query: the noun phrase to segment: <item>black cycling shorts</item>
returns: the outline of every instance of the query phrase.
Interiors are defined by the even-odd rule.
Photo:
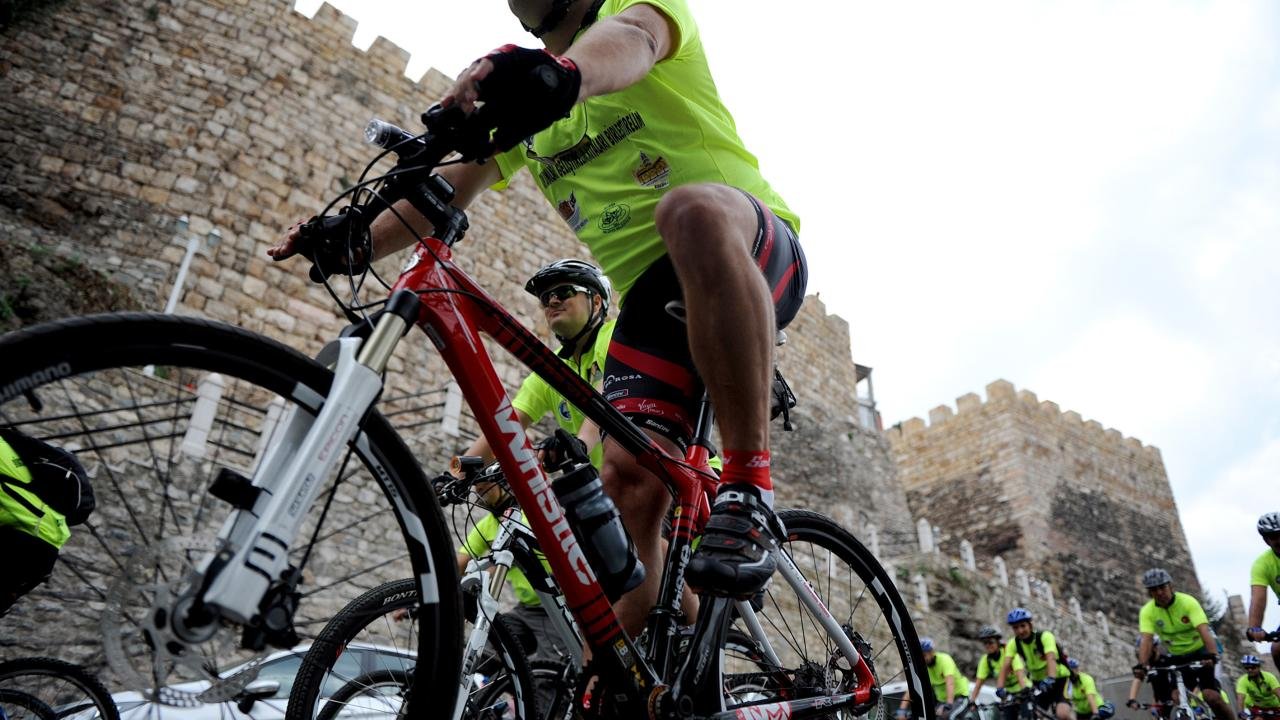
[[[1214,674],[1214,666],[1207,665],[1196,669],[1185,668],[1178,671],[1182,676],[1183,682],[1189,692],[1196,689],[1221,691],[1220,685]],[[1161,702],[1168,702],[1172,697],[1175,685],[1170,673],[1162,672],[1155,675],[1152,679],[1153,696]],[[1201,651],[1184,655],[1163,657],[1151,664],[1155,668],[1172,666],[1206,659],[1211,656],[1206,652]]]
[[[603,393],[608,401],[642,428],[652,429],[684,448],[691,437],[702,387],[694,366],[684,321],[671,315],[666,308],[670,301],[682,301],[683,293],[668,255],[652,263],[640,276],[626,296],[615,327],[604,372]],[[778,327],[785,327],[795,316],[802,304],[807,284],[807,265],[795,231],[755,198],[747,194],[755,208],[758,228],[752,251],[772,293]]]

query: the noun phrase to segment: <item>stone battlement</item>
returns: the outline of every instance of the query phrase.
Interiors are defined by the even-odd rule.
[[[957,398],[955,409],[948,405],[940,405],[930,410],[928,422],[919,417],[912,417],[885,431],[895,441],[936,430],[957,416],[982,412],[990,407],[1002,412],[1013,406],[1019,407],[1036,418],[1061,427],[1065,431],[1078,433],[1098,448],[1133,456],[1135,460],[1143,459],[1156,464],[1162,464],[1162,455],[1156,446],[1146,445],[1136,438],[1124,436],[1118,429],[1106,428],[1097,420],[1084,420],[1081,414],[1073,410],[1062,411],[1058,403],[1048,400],[1039,400],[1035,392],[1026,389],[1018,390],[1012,382],[1001,379],[988,384],[985,389],[988,397],[985,403],[977,393],[967,393]]]

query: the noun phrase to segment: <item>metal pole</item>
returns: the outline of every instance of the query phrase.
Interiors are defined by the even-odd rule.
[[[176,279],[164,310],[165,315],[173,313],[183,292],[186,277],[192,260],[199,248],[200,239],[193,235],[188,237],[185,255],[180,265]]]

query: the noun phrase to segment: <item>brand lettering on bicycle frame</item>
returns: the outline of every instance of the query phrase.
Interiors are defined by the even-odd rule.
[[[529,446],[523,427],[516,416],[508,398],[504,397],[502,403],[494,414],[494,418],[501,432],[508,437],[507,448],[518,462],[521,476],[527,483],[536,496],[536,505],[552,528],[564,553],[574,568],[576,576],[582,585],[589,586],[595,582],[595,576],[553,492],[538,464],[537,457]]]
[[[328,440],[326,444],[317,455],[318,462],[325,462],[334,448],[335,441],[344,436],[344,431],[346,426],[350,420],[352,413],[348,408],[345,413],[338,419],[334,427],[334,431]]]
[[[42,369],[18,379],[0,390],[0,402],[7,401],[15,396],[45,383],[71,375],[72,370],[70,363],[65,362]]]
[[[785,720],[791,717],[791,707],[788,701],[773,704],[750,707],[737,710],[737,719],[742,720]]]

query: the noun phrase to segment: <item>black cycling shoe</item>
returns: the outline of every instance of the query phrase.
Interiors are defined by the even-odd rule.
[[[777,546],[769,529],[774,512],[759,499],[754,487],[730,484],[721,488],[717,495],[703,537],[686,570],[685,578],[690,587],[700,593],[743,600],[752,599],[764,586],[775,571],[776,563],[771,551]]]

